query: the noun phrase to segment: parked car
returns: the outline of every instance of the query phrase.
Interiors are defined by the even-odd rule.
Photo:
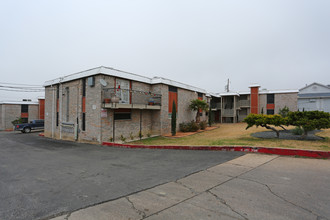
[[[44,120],[34,120],[29,123],[18,124],[14,126],[14,130],[17,131],[21,131],[23,133],[29,133],[32,131],[30,130],[35,130],[44,129]]]

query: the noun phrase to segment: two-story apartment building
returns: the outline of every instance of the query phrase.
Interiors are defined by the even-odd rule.
[[[229,92],[214,94],[212,94],[211,107],[211,114],[214,122],[229,123],[234,123],[243,121],[246,116],[251,113],[261,114],[277,114],[280,110],[286,106],[292,111],[297,111],[297,100],[298,90],[274,90],[260,89],[259,85],[250,85],[250,91],[246,92]]]
[[[26,99],[21,100],[23,101],[6,101],[0,102],[0,130],[5,130],[9,131],[13,130],[13,126],[12,121],[17,120],[15,119],[21,118],[22,122],[22,123],[26,123],[32,120],[39,119],[44,119],[44,99],[39,99],[39,101],[37,102]]]
[[[84,142],[95,142],[129,140],[132,138],[136,139],[140,136],[160,135],[170,133],[171,123],[172,105],[175,101],[177,110],[177,123],[185,122],[194,120],[196,113],[189,109],[190,100],[199,99],[207,100],[206,91],[196,87],[159,77],[150,78],[107,67],[98,67],[45,82],[45,95],[46,99],[45,106],[45,136],[59,139],[76,140]],[[204,111],[200,120],[208,120]]]

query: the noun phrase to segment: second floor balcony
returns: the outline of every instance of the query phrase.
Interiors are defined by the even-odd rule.
[[[111,88],[104,88],[103,91],[103,108],[117,109],[121,108],[132,109],[141,109],[160,110],[161,106],[161,95],[154,93],[150,91],[144,91],[127,89]]]

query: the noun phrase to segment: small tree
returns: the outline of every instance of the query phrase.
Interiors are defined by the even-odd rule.
[[[191,101],[191,102],[189,106],[190,109],[194,111],[197,111],[196,118],[196,123],[199,123],[200,121],[200,111],[207,111],[209,107],[207,103],[205,102],[207,101],[196,99],[192,100]]]
[[[292,125],[301,127],[304,131],[303,137],[304,139],[307,135],[309,131],[312,131],[316,129],[325,129],[330,128],[330,113],[325,112],[321,111],[305,111],[301,112],[298,111],[294,112],[289,112],[288,115],[288,122]]]
[[[176,108],[175,101],[173,101],[172,110],[171,125],[171,130],[172,136],[175,136],[176,134]]]
[[[288,107],[286,106],[281,109],[279,109],[279,116],[280,114],[283,118],[287,117],[287,116],[290,111]],[[287,130],[285,127],[281,126],[280,126],[283,130]]]
[[[260,126],[272,130],[277,133],[276,134],[277,138],[279,138],[279,130],[276,129],[276,127],[277,127],[289,124],[288,123],[286,119],[279,115],[268,115],[254,114],[250,114],[242,121],[246,123],[247,123],[248,126],[245,128],[247,129],[254,126],[255,125],[256,127]],[[276,126],[274,127],[271,126],[271,125]]]
[[[279,115],[281,115],[283,117],[287,117],[287,116],[290,111],[288,107],[286,106],[281,109],[279,109]]]
[[[22,124],[22,119],[23,118],[19,117],[18,118],[10,122],[14,125],[14,126],[18,124]]]

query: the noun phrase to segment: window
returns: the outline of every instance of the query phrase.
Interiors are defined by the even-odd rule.
[[[70,121],[69,120],[69,111],[70,113],[69,109],[70,103],[69,95],[70,97],[69,88],[70,87],[66,87],[65,89],[66,93],[66,122]]]
[[[22,104],[21,107],[21,113],[28,113],[28,105],[24,104]]]
[[[130,104],[130,81],[128,80],[120,79],[116,79],[116,89],[117,87],[116,94],[116,95],[119,99],[120,97],[120,103]]]
[[[114,111],[114,120],[126,120],[124,119],[128,120],[131,119],[131,110],[129,109],[118,109]]]
[[[274,94],[267,94],[267,104],[274,104]]]
[[[28,123],[28,118],[21,118],[22,123]]]
[[[82,113],[82,130],[85,131],[86,129],[86,121],[85,117],[86,117],[85,113]]]
[[[268,109],[267,111],[267,115],[274,115],[274,109]]]

